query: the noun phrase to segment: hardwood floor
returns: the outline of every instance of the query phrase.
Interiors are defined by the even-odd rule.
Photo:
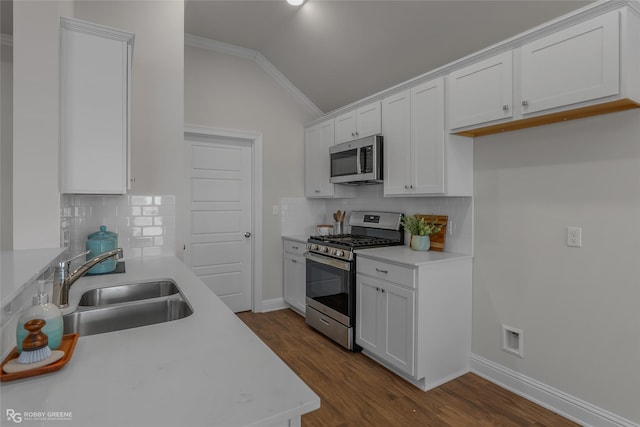
[[[266,313],[243,312],[238,315],[288,366],[321,397],[321,408],[302,417],[302,426],[391,426],[396,427],[417,426],[573,426],[577,424],[493,384],[474,374],[470,373],[427,392],[423,392],[362,354],[349,352],[307,326],[303,317],[288,309]]]

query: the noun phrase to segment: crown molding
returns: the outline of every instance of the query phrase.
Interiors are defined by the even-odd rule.
[[[1,33],[0,36],[0,45],[4,46],[13,47],[13,36],[9,34]]]
[[[254,61],[264,72],[272,78],[287,92],[310,113],[316,117],[321,117],[324,113],[292,83],[263,55],[258,51],[190,34],[185,34],[184,39],[185,45],[195,47],[201,48],[220,53],[222,53]]]

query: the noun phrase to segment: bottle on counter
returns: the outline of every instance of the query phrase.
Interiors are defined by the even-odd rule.
[[[57,350],[61,345],[63,334],[63,322],[62,313],[57,306],[49,302],[49,296],[44,289],[44,281],[39,282],[40,288],[37,293],[33,298],[33,305],[25,310],[19,318],[16,333],[16,343],[19,354],[22,351],[22,342],[29,333],[24,327],[27,322],[34,319],[43,319],[46,323],[41,330],[48,338],[48,345],[51,350]]]

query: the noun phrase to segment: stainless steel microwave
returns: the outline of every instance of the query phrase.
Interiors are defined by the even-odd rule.
[[[380,134],[371,136],[335,145],[330,148],[330,182],[341,184],[373,184],[383,182],[383,138]]]

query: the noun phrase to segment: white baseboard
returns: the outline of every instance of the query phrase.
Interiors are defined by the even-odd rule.
[[[282,309],[289,308],[289,305],[285,303],[284,298],[273,298],[275,299],[263,300],[260,307],[256,307],[256,312],[267,312],[274,311]]]
[[[475,354],[471,356],[471,370],[476,374],[500,386],[584,426],[593,427],[640,427],[640,425],[568,394]]]

